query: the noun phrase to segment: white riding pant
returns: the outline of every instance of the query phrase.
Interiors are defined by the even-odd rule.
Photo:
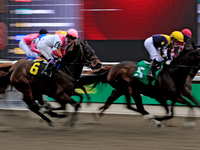
[[[26,56],[31,56],[29,55],[38,56],[38,53],[31,51],[30,46],[25,43],[23,39],[19,42],[19,47],[25,52]]]
[[[51,54],[52,52],[52,48],[46,44],[44,39],[46,38],[41,38],[41,39],[38,44],[38,49],[44,57],[48,60],[48,59],[52,59],[53,58]]]
[[[155,47],[153,43],[153,39],[154,38],[150,37],[146,39],[144,43],[144,45],[150,55],[150,59],[153,60],[155,59],[160,62],[160,61],[164,60],[162,56],[160,55],[158,51]]]

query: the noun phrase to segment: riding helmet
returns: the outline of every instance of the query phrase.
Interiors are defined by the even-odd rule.
[[[188,28],[184,29],[180,32],[185,36],[186,36],[190,38],[192,37],[192,32],[188,29],[186,29]]]
[[[71,30],[70,28],[67,32],[67,35],[73,37],[77,38],[78,37],[78,33],[77,30],[71,28]]]
[[[49,32],[45,29],[40,29],[39,34],[47,34]]]
[[[173,31],[170,36],[175,39],[179,41],[180,42],[184,42],[184,38],[183,34],[179,31]]]

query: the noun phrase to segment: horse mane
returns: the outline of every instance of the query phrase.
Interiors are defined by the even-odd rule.
[[[189,57],[188,56],[192,54],[194,49],[193,45],[189,44],[184,47],[184,48],[180,53],[180,55],[176,58],[174,58],[171,64],[180,64],[181,63],[183,59],[187,59],[187,61],[189,61]]]
[[[62,58],[63,62],[73,62],[73,61],[77,54],[80,48],[80,46],[78,43],[75,43],[71,44],[68,48],[67,46],[66,53],[63,58],[63,60]]]

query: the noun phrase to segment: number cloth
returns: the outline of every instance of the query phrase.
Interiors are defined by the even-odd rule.
[[[132,76],[132,78],[136,78],[138,79],[143,83],[147,85],[149,85],[149,79],[147,75],[147,74],[150,69],[150,63],[146,61],[142,61],[138,62],[137,66],[137,70],[135,72]],[[150,85],[154,86],[157,79],[159,73],[163,65],[163,63],[162,63],[160,68],[156,71],[155,72],[155,80],[151,81],[150,84]]]

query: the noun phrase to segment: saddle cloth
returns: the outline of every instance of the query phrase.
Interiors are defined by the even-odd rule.
[[[44,70],[44,69],[47,64],[47,62],[43,60],[36,60],[32,61],[34,62],[30,68],[29,70],[29,74],[38,77],[36,78],[41,78],[45,79],[46,78],[45,75],[41,74],[42,70]]]
[[[163,64],[162,62],[161,65],[157,70],[156,72],[155,70],[155,78],[152,82],[152,78],[150,81],[149,79],[147,75],[147,74],[150,69],[151,63],[150,63],[146,61],[141,61],[139,62],[138,62],[136,71],[134,73],[132,76],[132,78],[136,78],[142,82],[143,83],[147,85],[151,85],[154,86],[157,79],[159,72],[162,70]]]

